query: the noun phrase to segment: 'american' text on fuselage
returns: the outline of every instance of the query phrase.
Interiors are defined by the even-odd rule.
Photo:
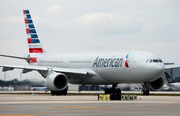
[[[99,56],[98,56],[93,63],[93,67],[122,67],[123,58],[99,58]]]

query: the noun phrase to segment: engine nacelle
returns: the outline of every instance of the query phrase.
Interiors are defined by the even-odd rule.
[[[51,73],[53,74],[49,74],[46,78],[46,84],[47,88],[49,88],[51,90],[58,91],[63,90],[67,87],[68,83],[68,79],[67,76],[61,73]]]
[[[153,91],[159,90],[164,84],[164,81],[162,77],[161,77],[156,80],[149,83],[144,83],[148,90]]]

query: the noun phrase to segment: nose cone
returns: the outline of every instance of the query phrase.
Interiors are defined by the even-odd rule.
[[[161,76],[165,69],[165,68],[164,64],[155,64],[153,67],[152,71],[156,74],[154,75],[158,75]]]
[[[152,81],[160,77],[163,73],[165,71],[165,67],[163,63],[158,63],[160,64],[156,63],[158,64],[154,63],[154,65],[152,62],[152,64],[148,66],[148,71],[149,69],[148,73],[149,71],[149,77]]]

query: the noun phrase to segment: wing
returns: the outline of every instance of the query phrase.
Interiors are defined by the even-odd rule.
[[[77,78],[79,77],[80,78],[87,78],[93,75],[97,75],[96,74],[94,71],[87,69],[80,69],[66,68],[50,67],[42,66],[26,65],[16,65],[8,64],[10,65],[6,64],[7,65],[3,64],[0,64],[0,67],[3,67],[2,71],[8,71],[16,69],[23,69],[22,73],[26,73],[34,70],[40,72],[44,71],[43,72],[53,71],[59,73],[64,73],[68,75],[69,76]]]

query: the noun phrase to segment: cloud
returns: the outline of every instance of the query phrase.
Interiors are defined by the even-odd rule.
[[[19,48],[20,43],[26,42],[25,39],[21,40],[23,39],[21,38],[26,38],[25,32],[25,28],[23,15],[21,16],[15,16],[11,15],[13,16],[9,16],[1,18],[0,21],[1,28],[0,29],[0,39],[1,43],[4,43],[0,45],[0,50],[1,48],[0,52],[6,54],[11,54],[9,53],[13,54],[13,53],[15,54],[19,49],[19,51],[23,51],[20,47]],[[24,47],[24,45],[21,45],[21,47]],[[24,50],[25,53],[27,51],[25,50]]]
[[[0,28],[0,34],[5,35],[6,35],[14,31],[14,32],[20,29],[19,28],[19,27],[21,24],[23,20],[24,22],[23,17],[24,16],[7,16],[9,17],[5,17],[0,19],[0,23],[1,27],[2,27],[4,28]]]
[[[130,17],[122,15],[119,13],[111,13],[95,12],[96,13],[86,14],[85,14],[81,16],[76,19],[69,21],[71,24],[73,23],[81,26],[82,29],[87,31],[87,32],[89,31],[96,34],[98,33],[101,34],[115,34],[130,33],[139,33],[137,32],[141,31],[142,26],[134,17]]]
[[[58,17],[59,14],[65,11],[65,8],[62,6],[60,6],[56,4],[49,6],[46,11],[48,14],[54,17]]]

